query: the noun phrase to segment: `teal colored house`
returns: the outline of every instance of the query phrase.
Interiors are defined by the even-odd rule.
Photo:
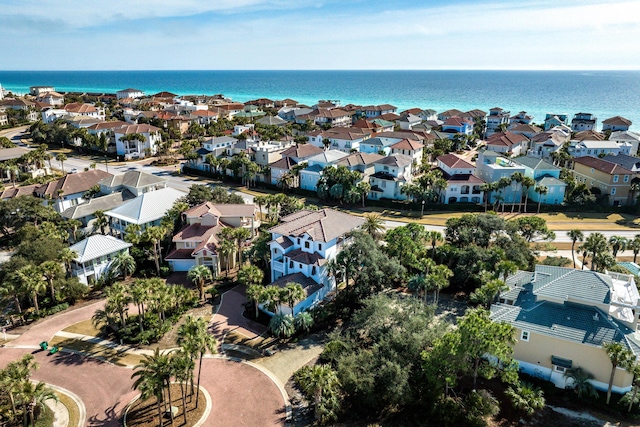
[[[544,204],[557,205],[563,203],[565,197],[566,183],[559,179],[561,168],[558,167],[542,159],[534,157],[523,156],[511,160],[524,168],[524,175],[535,180],[536,185],[528,189],[529,200],[537,203],[540,201]],[[544,186],[548,189],[547,194],[541,195],[534,190],[539,186]]]

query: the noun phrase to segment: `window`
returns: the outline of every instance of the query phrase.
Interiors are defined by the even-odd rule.
[[[619,175],[614,175],[613,178],[613,182],[616,183],[619,181]]]
[[[615,187],[611,189],[611,195],[615,195],[616,193],[616,189]]]
[[[629,175],[624,175],[623,181],[625,182],[625,183],[629,181]]]
[[[322,249],[322,244],[319,244],[318,246],[318,250],[321,251]]]
[[[389,169],[389,167],[388,166],[384,166],[383,169],[384,171],[388,171]]]
[[[594,173],[594,168],[591,168],[590,171],[592,173]]]
[[[382,180],[384,181],[381,181],[381,188],[386,188],[386,181]]]
[[[317,266],[313,266],[311,271],[311,275],[316,275],[317,272],[316,267]]]
[[[521,333],[521,341],[525,341],[528,342],[529,340],[529,331],[524,331],[524,329]]]
[[[289,264],[289,268],[293,268],[293,261],[290,261]]]
[[[304,244],[305,248],[309,249],[310,247],[310,243],[309,241],[305,241]]]

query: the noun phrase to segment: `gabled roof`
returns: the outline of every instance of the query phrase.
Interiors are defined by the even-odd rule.
[[[284,157],[270,164],[269,163],[269,167],[273,169],[274,168],[286,170],[290,170],[293,166],[297,164],[294,160],[291,159],[291,157]]]
[[[323,149],[314,145],[310,144],[297,144],[297,145],[290,147],[282,152],[281,155],[283,158],[286,157],[307,158],[320,153],[323,152]]]
[[[97,169],[71,174],[68,174],[61,178],[38,187],[34,192],[41,197],[49,195],[54,199],[60,198],[59,190],[62,190],[62,196],[86,192],[94,186],[98,184],[100,180],[111,177],[112,175],[104,171]]]
[[[534,170],[542,169],[545,170],[558,170],[562,169],[540,158],[527,156],[522,156],[511,159],[513,161]]]
[[[185,196],[185,193],[170,187],[169,187],[145,193],[119,207],[106,212],[106,215],[139,225],[144,224],[160,219],[173,205],[177,200]]]
[[[630,126],[632,125],[632,121],[623,117],[619,116],[615,116],[605,120],[602,122],[603,124],[614,125],[621,125]]]
[[[120,90],[117,92],[142,92],[141,90],[132,88],[128,88],[126,89]]]
[[[0,199],[4,200],[21,196],[28,195],[32,196],[34,192],[35,188],[39,187],[39,184],[34,184],[26,186],[9,187],[5,187],[0,194]]]
[[[71,103],[64,106],[64,109],[69,112],[77,113],[82,114],[89,113],[93,113],[97,112],[97,110],[94,106],[90,104],[78,103]]]
[[[308,158],[308,162],[317,162],[321,163],[328,164],[334,163],[349,155],[350,154],[337,150],[327,150],[322,152]]]
[[[573,141],[596,140],[602,141],[605,140],[605,135],[599,132],[592,130],[584,130],[586,131],[581,131],[576,133],[572,138]]]
[[[526,136],[507,131],[503,132],[496,133],[490,136],[487,140],[487,145],[491,145],[502,146],[510,147],[516,144],[519,144],[529,140]]]
[[[141,134],[158,132],[160,129],[154,126],[146,124],[130,124],[132,125],[127,125],[114,129],[114,133],[119,134],[132,134],[137,133]]]
[[[601,159],[613,163],[617,164],[626,169],[632,171],[640,171],[640,158],[623,154],[614,155],[608,154]]]
[[[438,114],[440,116],[446,116],[448,117],[459,116],[464,113],[463,112],[457,109],[449,109],[451,110],[447,110]]]
[[[166,178],[162,178],[142,171],[135,170],[133,171],[128,171],[123,174],[113,176],[100,180],[98,184],[111,188],[119,186],[125,186],[133,188],[140,188],[168,182]]]
[[[404,167],[412,164],[413,160],[410,156],[405,155],[401,154],[393,154],[376,161],[375,164],[380,164],[389,166]]]
[[[344,166],[351,167],[359,165],[369,165],[384,157],[384,156],[378,154],[370,153],[354,153],[340,160],[337,164],[339,166]]]
[[[274,227],[269,230],[272,234],[277,234],[289,236],[300,236],[306,233],[310,236],[312,240],[319,242],[329,242],[338,237],[361,226],[364,222],[363,218],[351,215],[330,209],[324,209],[316,211],[303,210],[289,215],[281,219],[281,224]]]
[[[287,123],[287,121],[283,119],[278,116],[266,116],[256,120],[256,123],[265,125],[269,125],[273,126],[282,125]]]
[[[458,168],[459,169],[471,169],[475,168],[475,166],[459,157],[454,154],[448,154],[439,156],[435,159],[440,162],[441,162],[450,168],[454,169]]]
[[[30,150],[20,147],[15,147],[9,148],[0,148],[0,162],[13,159],[17,159],[30,152]]]
[[[194,206],[183,213],[189,217],[200,217],[207,213],[211,213],[219,218],[232,217],[250,217],[254,216],[256,208],[256,204],[217,204],[210,202],[206,202],[196,206]]]
[[[443,179],[444,179],[449,183],[454,183],[459,184],[464,183],[471,184],[471,185],[475,184],[479,185],[485,183],[485,181],[478,177],[472,174],[455,174],[451,175],[439,168],[434,168],[434,170],[440,171],[442,175]]]
[[[536,181],[538,185],[545,186],[548,188],[551,186],[567,186],[567,184],[563,181],[551,176],[545,175],[545,176],[538,178]]]
[[[634,173],[629,170],[624,168],[616,163],[612,163],[597,157],[584,156],[573,159],[573,163],[575,163],[599,170],[601,172],[611,175],[619,174],[620,175],[628,175]]]
[[[418,150],[424,147],[424,145],[417,141],[408,139],[404,139],[390,146],[391,149],[402,150],[408,150],[413,151]]]
[[[82,263],[126,249],[132,246],[132,244],[123,241],[114,237],[99,234],[95,234],[71,246],[69,249],[79,255],[75,258],[75,262]]]
[[[104,212],[118,207],[135,197],[128,189],[123,191],[104,196],[92,198],[88,202],[73,206],[67,209],[61,213],[61,216],[71,219],[77,219],[92,215],[99,210]]]
[[[537,134],[543,131],[542,130],[542,129],[534,125],[518,123],[518,124],[509,128],[509,131],[514,132],[533,133]]]
[[[636,142],[640,141],[640,134],[630,131],[614,131],[616,132],[612,132],[609,138],[610,140],[619,141],[636,141]]]

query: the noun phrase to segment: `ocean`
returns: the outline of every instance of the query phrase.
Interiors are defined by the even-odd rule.
[[[350,103],[364,105],[389,103],[401,110],[414,107],[439,111],[454,108],[464,111],[476,108],[486,111],[496,106],[515,113],[525,111],[534,117],[534,122],[541,123],[546,113],[566,113],[570,115],[580,112],[594,113],[599,121],[619,114],[635,122],[632,129],[640,129],[640,71],[388,71],[23,71],[0,71],[0,84],[3,88],[22,94],[28,92],[30,86],[50,85],[61,91],[114,92],[127,88],[135,88],[151,94],[166,90],[180,95],[195,94],[222,94],[240,102],[263,97],[273,99],[291,98],[305,104],[312,105],[321,99],[339,100],[343,105]]]

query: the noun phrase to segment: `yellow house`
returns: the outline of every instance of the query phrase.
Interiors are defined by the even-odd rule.
[[[602,195],[608,195],[610,204],[614,206],[624,205],[628,203],[631,180],[635,173],[617,164],[599,158],[588,156],[573,158],[573,174],[577,182],[585,184],[589,188],[595,188],[599,189]]]
[[[614,273],[606,274],[567,268],[538,265],[534,272],[519,272],[508,279],[509,290],[500,296],[500,302],[490,307],[493,321],[504,321],[513,325],[517,329],[513,358],[519,361],[519,368],[521,372],[550,381],[560,388],[572,387],[571,381],[564,376],[567,369],[580,367],[595,376],[591,382],[595,389],[607,391],[612,365],[602,344],[610,342],[620,342],[637,357],[640,353],[640,335],[636,332],[640,310],[639,303],[640,298],[633,276]],[[618,393],[625,393],[631,389],[632,375],[620,367],[616,369],[612,391]]]

